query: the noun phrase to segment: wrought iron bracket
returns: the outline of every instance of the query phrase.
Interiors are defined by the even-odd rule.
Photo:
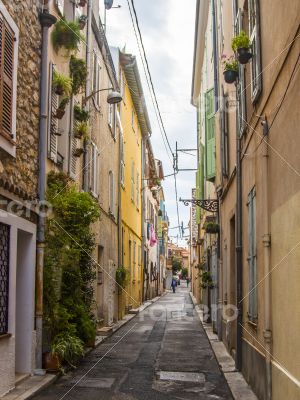
[[[179,201],[183,202],[185,206],[188,206],[190,202],[191,203],[207,211],[212,212],[218,212],[218,204],[219,204],[218,200],[214,199],[204,199],[200,200],[194,199],[181,199],[180,197]]]

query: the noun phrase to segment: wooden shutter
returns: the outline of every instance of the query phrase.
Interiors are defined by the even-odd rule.
[[[245,132],[246,124],[246,94],[245,71],[245,65],[238,63],[239,67],[239,82],[237,86],[237,93],[238,99],[237,106],[238,116],[238,131],[241,136]],[[243,13],[240,8],[237,13],[235,27],[235,34],[239,34],[243,29]]]
[[[221,118],[221,155],[222,169],[222,173],[223,177],[228,177],[229,169],[229,152],[228,131],[228,123],[227,100],[227,96],[225,96],[223,91],[222,99]]]
[[[15,37],[14,33],[0,15],[0,86],[0,133],[4,136],[10,139],[13,137],[12,125],[13,103],[13,89],[14,67],[14,53]]]
[[[214,89],[211,89],[205,93],[205,124],[206,132],[205,136],[206,146],[206,180],[214,180],[216,172],[215,147],[215,128],[214,105]]]
[[[259,7],[259,0],[248,0],[249,26],[249,33],[251,41],[251,49],[253,56],[250,62],[251,64],[251,99],[254,104],[256,102],[261,92],[262,87],[261,60],[260,28]]]
[[[254,320],[257,316],[257,298],[256,281],[257,283],[256,274],[256,192],[254,187],[248,195],[248,255],[249,277],[249,317]]]
[[[50,63],[49,74],[49,98],[48,127],[48,133],[47,137],[48,147],[48,157],[55,162],[57,162],[57,136],[56,134],[58,130],[58,119],[54,117],[55,114],[58,107],[59,97],[55,92],[52,87],[52,82],[53,78],[54,68],[52,63]]]

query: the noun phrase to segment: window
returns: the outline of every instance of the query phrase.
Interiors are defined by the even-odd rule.
[[[100,91],[99,93],[100,87],[100,69],[101,69],[99,61],[96,53],[94,49],[93,56],[93,69],[92,88],[92,93],[96,93],[94,95],[94,102],[96,106],[99,106],[100,104]]]
[[[139,181],[140,177],[139,179],[139,174],[137,171],[136,178],[136,205],[137,209],[139,209],[139,205],[140,193],[140,187],[139,183],[140,183]]]
[[[135,267],[136,264],[136,243],[134,240],[133,245],[133,263]]]
[[[114,176],[112,171],[110,171],[109,174],[109,213],[114,216],[115,214],[115,189]]]
[[[0,5],[0,48],[1,54],[0,77],[0,96],[1,100],[0,107],[0,146],[6,151],[13,156],[15,156],[16,124],[16,100],[17,78],[18,46],[18,38],[19,32],[16,25],[2,3]]]
[[[222,99],[221,120],[221,153],[222,173],[223,177],[228,177],[229,171],[229,140],[228,135],[229,137],[228,126],[228,117],[227,106],[228,108],[227,100],[227,96],[224,96],[224,90],[223,93]]]
[[[132,161],[131,170],[131,199],[134,203],[135,190],[134,192],[134,182],[135,184],[134,179],[135,179],[134,170],[135,170],[134,161]]]
[[[124,189],[125,185],[125,162],[124,145],[124,138],[122,133],[120,138],[121,142],[121,144],[120,142],[121,148],[121,184]]]
[[[253,56],[251,60],[251,96],[252,102],[255,102],[258,98],[261,92],[261,88],[262,84],[261,81],[261,66],[260,49],[259,18],[259,5],[258,0],[248,0],[249,26],[249,33],[251,41],[252,48],[251,49]]]
[[[248,195],[248,254],[249,278],[249,310],[248,312],[250,320],[255,321],[257,317],[257,293],[256,286],[257,282],[256,271],[256,191],[254,187]]]
[[[245,72],[245,66],[239,63],[239,81],[237,85],[237,121],[238,125],[237,126],[239,134],[241,135],[244,133],[246,126],[246,95]],[[234,30],[234,34],[237,35],[240,33],[243,28],[243,22],[242,24],[243,17],[243,13],[241,9],[238,9],[235,19]]]
[[[97,174],[98,168],[98,150],[96,144],[92,142],[90,148],[90,164],[89,162],[90,168],[90,190],[93,196],[97,198],[98,192],[97,188],[97,184],[98,172]]]
[[[215,147],[215,133],[214,98],[214,89],[212,88],[205,93],[205,131],[206,153],[206,180],[214,180],[216,173]]]
[[[131,122],[133,130],[135,131],[135,113],[133,109],[132,111]]]
[[[140,245],[138,247],[138,265],[141,266],[142,262],[142,249]]]
[[[7,334],[8,332],[8,309],[9,287],[9,257],[10,235],[10,228],[7,224],[0,223],[0,283],[1,281],[0,290],[0,335]]]

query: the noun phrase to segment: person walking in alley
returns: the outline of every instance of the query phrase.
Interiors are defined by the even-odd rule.
[[[186,277],[186,281],[187,287],[189,287],[189,283],[190,281],[189,277]]]
[[[175,293],[177,284],[177,281],[176,280],[173,276],[172,280],[171,285],[173,292],[174,293]]]

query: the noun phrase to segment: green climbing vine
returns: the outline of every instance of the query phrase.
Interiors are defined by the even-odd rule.
[[[99,208],[89,193],[78,191],[76,186],[65,174],[51,172],[48,176],[47,200],[52,204],[53,210],[52,216],[47,220],[44,274],[44,312],[45,346],[49,348],[52,344],[58,345],[58,339],[65,335],[77,338],[87,345],[95,338],[96,326],[92,311],[93,303],[93,284],[95,277],[95,266],[90,256],[95,246],[95,240],[90,228],[91,224],[99,218]]]

